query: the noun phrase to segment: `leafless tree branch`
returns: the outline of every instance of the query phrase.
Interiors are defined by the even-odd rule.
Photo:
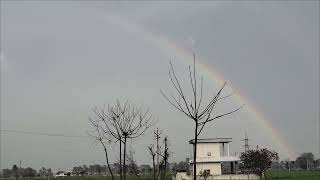
[[[163,92],[160,90],[163,97],[176,109],[184,114],[189,118],[193,120],[195,125],[194,136],[195,141],[194,148],[194,159],[193,168],[196,173],[196,151],[197,141],[198,137],[201,133],[206,124],[212,121],[223,117],[236,112],[241,109],[243,105],[236,109],[226,113],[212,117],[213,111],[215,108],[218,101],[231,97],[234,94],[232,93],[225,96],[221,96],[222,92],[226,85],[226,81],[222,86],[211,98],[209,98],[208,104],[202,107],[203,95],[203,77],[201,77],[200,92],[198,92],[197,76],[196,69],[196,55],[193,50],[193,66],[189,66],[188,73],[192,94],[190,97],[191,101],[189,102],[186,95],[184,90],[181,85],[181,83],[176,73],[173,65],[170,60],[170,65],[169,76],[171,83],[176,94],[169,97]],[[196,180],[196,174],[194,173],[193,179]]]

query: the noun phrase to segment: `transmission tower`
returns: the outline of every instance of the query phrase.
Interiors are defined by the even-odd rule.
[[[248,139],[247,132],[245,132],[245,138],[241,141],[244,141],[244,146],[243,146],[245,150],[246,153],[248,151],[250,146],[249,143],[250,139]]]

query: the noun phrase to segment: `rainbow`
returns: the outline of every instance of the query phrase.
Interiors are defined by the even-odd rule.
[[[156,45],[165,53],[178,56],[177,60],[178,59],[184,60],[184,63],[191,64],[193,59],[192,50],[188,51],[188,50],[180,46],[175,42],[168,37],[162,34],[150,31],[126,19],[119,16],[115,16],[110,14],[103,13],[98,15],[101,16],[109,22],[113,24],[121,27],[128,32],[141,35],[142,39],[150,42]],[[267,131],[278,150],[281,150],[282,153],[280,154],[281,158],[287,158],[294,159],[296,156],[296,154],[291,146],[273,125],[266,115],[246,96],[242,92],[242,94],[237,93],[233,95],[233,100],[240,104],[245,104],[245,107],[249,115],[254,118],[259,125]],[[217,83],[221,84],[225,82],[226,80],[221,73],[206,63],[206,59],[197,55],[196,59],[198,70],[206,76]],[[229,83],[227,88],[233,92],[236,92],[237,88]]]

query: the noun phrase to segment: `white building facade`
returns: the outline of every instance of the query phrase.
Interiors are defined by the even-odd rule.
[[[198,139],[197,144],[197,150],[196,157],[197,169],[196,171],[197,179],[202,180],[204,179],[211,180],[217,179],[222,180],[257,180],[261,178],[257,175],[253,174],[238,174],[238,164],[240,160],[238,156],[232,156],[230,153],[229,143],[233,140],[230,138],[212,138],[208,139]],[[190,162],[190,172],[186,171],[177,171],[175,175],[171,178],[174,180],[192,180],[193,174],[193,158]],[[188,142],[194,147],[195,143],[193,139]],[[202,175],[206,172],[207,178]]]
[[[198,139],[197,144],[197,152],[196,159],[197,167],[196,174],[200,176],[200,175],[206,171],[208,174],[212,175],[233,174],[237,174],[237,165],[240,160],[239,157],[230,155],[229,143],[231,142],[232,138],[211,138],[209,139]],[[192,169],[192,175],[193,173],[193,159],[190,161]],[[194,146],[194,140],[191,140],[188,142]]]

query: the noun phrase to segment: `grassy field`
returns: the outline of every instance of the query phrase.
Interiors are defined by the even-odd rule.
[[[275,171],[271,171],[267,173],[267,179],[274,180],[320,180],[320,171]],[[22,180],[26,180],[29,179],[42,180],[50,180],[48,179],[54,180],[52,179],[61,180],[112,180],[111,177],[99,176],[85,176],[81,177],[62,177],[56,178],[52,177],[48,178],[26,178]],[[140,179],[143,180],[153,180],[152,176],[141,176]],[[138,178],[134,176],[129,176],[128,175],[127,180],[138,180]],[[170,175],[166,177],[166,180],[171,180],[171,175]],[[119,180],[119,177],[116,177],[116,180]]]
[[[69,177],[59,177],[55,178],[55,177],[42,178],[38,177],[34,178],[28,178],[18,179],[21,180],[28,180],[32,179],[37,180],[112,180],[111,176],[71,176]],[[140,180],[152,180],[154,178],[151,176],[142,176],[141,175]],[[128,175],[127,180],[139,180],[136,176],[129,176]],[[171,180],[171,175],[166,177],[166,180]],[[115,178],[115,180],[119,180],[120,179],[117,175]],[[2,180],[4,180],[4,179],[0,178]],[[9,180],[10,179],[6,179],[5,180]],[[10,180],[12,180],[11,178]]]
[[[271,171],[267,173],[267,179],[274,180],[280,180],[278,179],[285,180],[320,180],[320,171]]]
[[[85,177],[65,177],[55,178],[58,180],[112,180],[112,178],[108,176],[99,176],[101,177],[97,176],[89,176]],[[142,176],[141,175],[140,180],[152,180],[154,178],[151,176]],[[136,176],[129,176],[128,175],[127,180],[139,180]],[[166,179],[167,180],[171,180],[171,176],[167,176]],[[119,180],[120,179],[119,177],[115,177],[115,180]],[[44,178],[43,180],[45,180]]]

